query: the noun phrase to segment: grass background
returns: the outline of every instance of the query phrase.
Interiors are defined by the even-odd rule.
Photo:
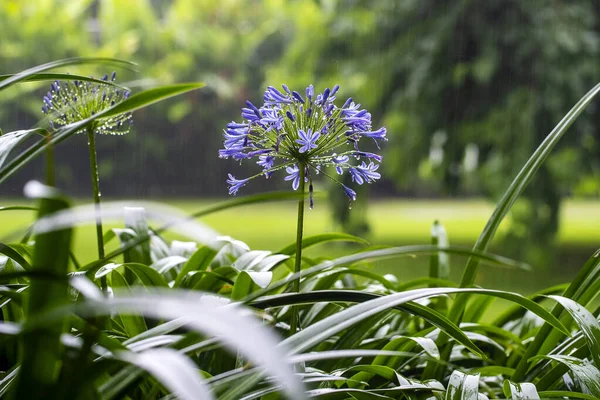
[[[430,228],[434,219],[440,220],[447,230],[451,244],[472,246],[493,210],[493,204],[482,200],[411,200],[381,200],[371,202],[367,213],[371,229],[368,239],[372,244],[401,245],[430,243]],[[484,266],[478,283],[490,287],[515,290],[526,293],[568,280],[591,254],[599,244],[600,201],[570,201],[565,202],[561,218],[561,227],[557,242],[559,257],[552,266],[534,266],[534,272],[527,272]],[[293,242],[295,237],[296,206],[291,202],[253,205],[222,211],[199,220],[221,234],[244,241],[253,249],[277,250]],[[402,280],[412,279],[427,274],[427,257],[419,257],[382,261],[372,266],[381,271],[394,274]],[[306,211],[305,232],[307,236],[336,230],[331,221],[326,199],[317,202],[315,209]],[[81,263],[93,260],[96,252],[95,232],[93,226],[88,225],[77,229],[74,250]],[[0,215],[0,237],[4,238],[11,233],[27,227],[33,220],[35,213],[31,211],[3,211]],[[175,207],[188,214],[221,200],[171,200],[159,201]],[[314,247],[306,254],[313,257],[321,255],[334,256],[346,254],[354,248],[339,244]],[[453,256],[452,263],[453,278],[458,279],[465,260]],[[25,204],[21,201],[2,199],[0,206]],[[507,253],[496,245],[492,251],[502,255]],[[105,224],[109,227],[122,227],[122,222]],[[507,228],[508,220],[501,226],[499,234]],[[169,238],[184,239],[170,233]]]
[[[493,210],[493,203],[482,200],[410,200],[380,200],[371,202],[368,209],[368,217],[371,229],[368,239],[372,245],[405,245],[430,243],[430,226],[435,218],[440,220],[448,232],[450,243],[471,247],[480,233]],[[598,231],[600,219],[600,201],[571,200],[565,202],[561,217],[561,227],[557,240],[557,258],[549,265],[533,265],[533,271],[527,271],[482,265],[476,283],[484,287],[513,291],[526,294],[560,283],[568,282],[600,243]],[[296,207],[295,202],[285,202],[253,205],[222,211],[198,220],[220,233],[246,242],[251,249],[275,251],[295,241]],[[363,263],[362,268],[375,268],[378,272],[394,274],[401,282],[428,275],[428,256],[383,260],[372,263]],[[19,240],[15,232],[22,232],[34,219],[35,211],[1,211],[0,216],[0,236],[2,242]],[[74,252],[80,263],[84,264],[96,259],[95,226],[88,224],[77,228],[74,241]],[[317,201],[315,209],[306,211],[305,236],[336,230],[331,220],[326,200]],[[311,257],[338,257],[360,249],[354,245],[337,243],[309,248],[305,255]],[[175,207],[188,214],[223,200],[177,200],[169,199],[157,202]],[[451,278],[457,283],[467,258],[455,256],[451,257]],[[502,301],[496,300],[491,306],[487,320],[496,315],[505,307]],[[4,198],[0,203],[0,207],[27,203]],[[120,221],[105,222],[105,229],[124,226]],[[496,242],[491,251],[501,255],[507,254]],[[166,233],[168,239],[187,240],[178,234]],[[508,227],[507,219],[500,228],[499,236]],[[106,247],[115,249],[118,244],[114,240]],[[132,200],[130,205],[135,206],[138,202]],[[150,226],[158,227],[162,224],[158,223]],[[77,204],[87,204],[83,200]]]

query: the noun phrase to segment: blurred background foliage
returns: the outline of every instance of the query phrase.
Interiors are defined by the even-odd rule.
[[[114,137],[98,140],[105,196],[169,197],[213,197],[225,195],[225,174],[237,168],[236,163],[217,160],[222,128],[228,121],[239,120],[239,111],[245,99],[260,101],[265,86],[286,84],[300,89],[313,82],[318,89],[340,83],[340,96],[352,96],[373,112],[374,125],[386,124],[390,140],[384,149],[383,182],[374,185],[371,197],[397,195],[408,197],[485,197],[497,199],[525,160],[575,102],[600,80],[600,1],[510,0],[405,0],[401,1],[337,0],[39,0],[32,2],[5,0],[0,3],[0,72],[9,73],[51,60],[75,56],[108,56],[138,62],[139,72],[118,71],[118,79],[135,89],[161,83],[204,80],[208,88],[135,114],[135,131],[117,144]],[[523,259],[538,259],[551,256],[550,246],[557,232],[562,199],[572,196],[597,198],[600,193],[600,116],[597,103],[582,116],[547,162],[511,216],[511,224],[504,237],[508,249]],[[42,85],[33,83],[13,89],[0,100],[0,127],[6,131],[45,123],[40,112]],[[58,184],[74,196],[89,193],[87,155],[79,151],[82,136],[58,148]],[[336,220],[353,233],[367,233],[366,203],[360,201],[349,214],[345,199],[332,193]],[[24,182],[42,167],[33,165],[3,187],[3,194],[19,195]],[[283,183],[272,180],[248,187],[248,192],[282,187]],[[77,70],[102,76],[105,71]]]

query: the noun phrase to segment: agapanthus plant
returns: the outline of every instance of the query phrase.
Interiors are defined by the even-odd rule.
[[[56,81],[51,84],[51,89],[43,98],[42,111],[48,115],[52,126],[62,126],[89,118],[99,112],[109,108],[129,97],[129,91],[114,84],[116,73],[113,72],[109,83],[107,74],[102,79],[105,83],[75,80],[71,82],[67,81]],[[106,118],[95,119],[90,129],[99,134],[109,134],[122,135],[128,133],[132,124],[132,117],[130,112]]]
[[[117,73],[113,72],[110,79],[107,74],[99,81],[56,81],[51,84],[51,89],[43,98],[42,110],[49,118],[51,127],[59,127],[87,119],[121,102],[129,97],[130,91],[113,83]],[[123,135],[129,132],[133,123],[131,113],[128,112],[105,118],[97,118],[78,133],[87,132],[91,172],[91,176],[97,213],[96,225],[98,253],[100,259],[104,259],[104,247],[102,223],[100,216],[100,193],[98,167],[95,140],[95,134],[104,134]],[[106,278],[102,278],[101,283],[106,290]]]
[[[304,182],[312,182],[313,174],[323,174],[341,186],[350,200],[356,200],[356,192],[328,174],[324,167],[335,167],[337,174],[341,175],[347,172],[356,184],[371,183],[381,177],[377,170],[383,157],[374,153],[360,150],[359,145],[362,138],[373,139],[379,148],[378,141],[386,141],[386,128],[372,129],[371,114],[350,98],[340,107],[335,104],[338,84],[332,89],[326,88],[322,94],[315,95],[313,85],[307,87],[304,96],[282,84],[283,92],[270,85],[264,94],[264,104],[259,108],[249,101],[246,102],[247,108],[242,109],[242,123],[232,122],[228,124],[224,133],[224,148],[219,151],[220,158],[232,158],[236,160],[255,159],[257,164],[264,169],[258,174],[244,179],[237,179],[229,173],[229,193],[235,195],[239,189],[252,179],[261,176],[268,178],[276,171],[283,170],[287,173],[285,180],[292,182],[292,188],[297,191]],[[312,184],[310,187],[312,207]]]
[[[382,156],[360,149],[359,144],[363,138],[373,140],[379,149],[379,141],[387,141],[385,126],[373,131],[370,113],[348,97],[341,107],[335,104],[338,85],[331,89],[327,88],[322,93],[315,95],[313,84],[305,89],[305,96],[282,85],[283,92],[270,85],[264,93],[264,103],[260,108],[246,100],[247,107],[242,109],[242,122],[230,122],[224,132],[224,148],[219,151],[219,157],[239,160],[254,159],[263,170],[250,178],[237,179],[229,173],[229,193],[234,195],[252,179],[261,176],[268,178],[277,171],[284,170],[288,174],[284,179],[291,182],[293,189],[305,194],[305,184],[309,182],[309,204],[312,209],[313,175],[323,174],[341,186],[351,202],[356,199],[356,192],[336,179],[327,172],[327,167],[333,167],[338,175],[348,173],[355,184],[371,183],[380,178],[378,171]],[[295,272],[300,272],[301,261],[304,203],[303,197],[298,204],[298,217]],[[296,330],[298,321],[297,310],[293,310],[290,330],[292,335]],[[293,290],[297,292],[299,288],[299,277],[294,283]]]

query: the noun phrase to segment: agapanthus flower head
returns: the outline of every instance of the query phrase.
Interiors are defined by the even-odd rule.
[[[130,92],[111,83],[115,81],[116,74],[114,71],[110,78],[106,74],[101,80],[107,83],[73,80],[75,81],[56,81],[51,84],[50,91],[44,96],[42,110],[49,118],[52,126],[63,126],[86,119],[121,102],[129,97]],[[122,135],[129,132],[133,123],[131,112],[128,112],[105,118],[99,118],[94,121],[92,128],[95,133],[104,134]]]
[[[240,180],[236,179],[230,174],[227,182],[230,186],[229,193],[234,194],[251,179],[261,176],[269,177],[276,171],[283,170],[287,172],[286,181],[291,181],[293,190],[299,189],[302,175],[309,184],[312,206],[312,176],[321,172],[342,186],[344,192],[350,200],[356,200],[356,192],[326,173],[324,167],[334,167],[338,175],[342,175],[347,171],[355,184],[371,183],[380,178],[380,174],[376,172],[382,159],[380,155],[370,152],[360,150],[361,138],[371,139],[379,146],[378,142],[387,140],[385,126],[378,129],[372,129],[371,114],[351,99],[346,100],[341,107],[335,104],[339,86],[325,89],[322,93],[315,95],[313,84],[306,88],[304,97],[297,91],[290,90],[284,83],[283,92],[272,86],[268,87],[263,96],[264,104],[258,107],[248,100],[241,114],[243,121],[228,123],[224,132],[224,148],[219,151],[219,157],[240,160],[256,158],[257,164],[263,168],[262,173]],[[303,175],[300,168],[304,168]]]

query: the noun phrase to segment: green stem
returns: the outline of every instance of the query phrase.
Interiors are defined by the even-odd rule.
[[[87,130],[91,172],[91,176],[93,188],[94,200],[96,215],[96,229],[97,239],[98,255],[99,259],[103,259],[105,255],[104,250],[103,232],[102,223],[100,202],[101,192],[100,194],[98,167],[95,140],[95,134],[93,128],[89,127]],[[106,277],[102,277],[100,281],[103,292],[107,293],[107,284]]]
[[[300,163],[299,166],[299,190],[302,197],[300,199],[298,203],[298,212],[297,229],[296,244],[295,267],[294,272],[298,274],[301,270],[301,261],[303,229],[304,209],[304,205],[305,201],[304,197],[305,191],[305,175],[306,163]],[[298,309],[295,305],[291,311],[292,311],[290,329],[290,336],[296,334],[298,327],[298,321],[299,317],[298,313]],[[297,278],[293,283],[293,292],[299,293],[300,289],[300,278]]]
[[[55,185],[55,165],[54,148],[51,142],[51,136],[47,134],[46,139],[48,143],[46,149],[46,185],[54,187]]]

